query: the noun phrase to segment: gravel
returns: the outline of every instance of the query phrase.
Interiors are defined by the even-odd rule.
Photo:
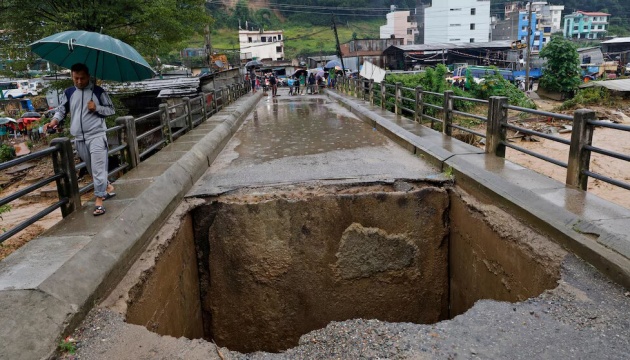
[[[520,303],[512,303],[483,300],[477,302],[469,311],[452,319],[429,325],[405,323],[388,323],[376,320],[357,319],[331,323],[325,328],[303,335],[298,346],[281,353],[261,353],[243,354],[216,347],[213,343],[202,340],[177,339],[152,333],[142,327],[124,323],[123,316],[103,308],[95,308],[72,336],[78,340],[76,356],[64,358],[89,359],[283,359],[515,359],[629,359],[630,349],[630,293],[607,279],[590,266],[570,254],[563,264],[562,277],[557,288]]]

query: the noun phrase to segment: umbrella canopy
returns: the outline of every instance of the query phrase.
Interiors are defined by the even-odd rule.
[[[264,66],[262,62],[258,60],[254,60],[247,62],[245,66],[246,68],[250,68],[253,67],[258,68]]]
[[[342,66],[341,62],[338,60],[332,60],[328,61],[324,67],[324,68],[328,68],[328,69],[337,67],[337,65],[340,69]]]
[[[303,69],[298,69],[290,76],[294,77],[298,77],[302,75],[302,74],[306,75],[308,74],[307,70]]]
[[[26,113],[22,114],[21,118],[41,118],[41,114],[37,112],[24,112]]]
[[[16,123],[18,122],[14,119],[7,117],[0,117],[0,125],[4,125],[10,123]]]
[[[119,40],[103,34],[84,31],[66,31],[49,36],[30,44],[31,50],[42,58],[65,68],[69,68],[76,63],[83,63],[90,69],[90,73],[98,79],[123,82],[144,80],[152,77],[156,74],[151,67],[133,47]]]

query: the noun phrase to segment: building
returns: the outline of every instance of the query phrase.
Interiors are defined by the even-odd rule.
[[[562,12],[565,6],[556,6],[548,5],[546,1],[532,2],[532,22],[531,47],[532,53],[538,53],[551,39],[551,35],[555,32],[562,31],[561,24]],[[523,2],[513,2],[505,4],[505,12],[503,20],[494,19],[492,23],[492,40],[508,40],[519,41],[524,44],[527,43],[527,30],[529,23],[528,19],[529,13],[529,3],[523,5]]]
[[[254,30],[256,31],[244,30],[239,30],[240,57],[242,62],[246,62],[254,59],[263,61],[266,60],[271,61],[284,60],[284,38],[282,30],[272,31]]]
[[[389,46],[396,45],[405,45],[405,40],[401,38],[390,38],[386,39],[368,39],[352,40],[341,45],[341,50],[345,68],[354,71],[359,71],[361,66],[366,60],[379,67],[385,68],[386,64],[383,53]]]
[[[393,45],[388,47],[383,53],[385,57],[386,65],[390,70],[410,70],[438,64],[455,64],[482,65],[486,66],[490,65],[502,68],[509,67],[511,63],[507,58],[511,44],[511,41],[492,41],[494,42],[464,43],[440,43],[408,45]]]
[[[622,65],[630,64],[630,37],[618,37],[610,40],[605,41],[601,43],[603,51],[611,59],[618,61]]]
[[[590,12],[578,11],[565,16],[563,33],[566,38],[577,39],[603,39],[608,29],[608,21],[610,14],[599,12]]]
[[[425,20],[421,28],[425,33],[419,36],[424,38],[424,44],[439,43],[486,42],[490,42],[490,0],[423,0],[423,8],[424,12],[421,17]]]
[[[411,14],[411,11],[393,11],[396,7],[392,5],[392,11],[386,15],[387,23],[380,27],[380,39],[399,38],[404,39],[406,45],[413,45],[418,34],[418,25],[415,18],[415,14]]]

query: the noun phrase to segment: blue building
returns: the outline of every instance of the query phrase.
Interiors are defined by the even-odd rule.
[[[565,16],[564,27],[564,35],[566,38],[577,39],[603,39],[608,29],[608,21],[610,14],[599,12],[590,12],[579,11]]]
[[[526,11],[520,11],[519,14],[518,28],[517,37],[523,44],[527,44],[527,38],[529,25],[528,12]],[[535,11],[532,14],[532,32],[530,36],[530,43],[532,46],[532,50],[534,50],[534,43],[536,36],[537,31],[534,29],[537,29],[537,17]],[[538,34],[538,39],[540,39],[540,34]],[[535,50],[540,50],[537,47]]]

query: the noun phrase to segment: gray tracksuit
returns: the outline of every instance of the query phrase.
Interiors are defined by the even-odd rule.
[[[71,88],[65,90],[61,105],[57,108],[53,119],[60,121],[64,119],[68,111],[72,114],[70,132],[75,138],[75,146],[80,157],[86,163],[88,171],[92,175],[94,182],[94,194],[98,197],[105,197],[108,181],[108,147],[107,143],[105,118],[116,113],[110,98],[103,89],[90,83],[85,89]],[[90,112],[87,107],[91,98],[96,105],[96,112]]]
[[[86,139],[87,140],[96,136],[104,134],[106,127],[104,118],[114,114],[115,110],[111,100],[105,91],[97,85],[94,89],[94,95],[92,90],[94,85],[91,82],[86,88],[82,89],[76,88],[70,97],[70,99],[66,99],[65,91],[60,105],[57,109],[53,119],[60,121],[67,115],[67,109],[72,115],[70,133],[78,140]],[[86,106],[92,98],[96,105],[96,112],[89,112]],[[100,93],[100,97],[96,95]]]

